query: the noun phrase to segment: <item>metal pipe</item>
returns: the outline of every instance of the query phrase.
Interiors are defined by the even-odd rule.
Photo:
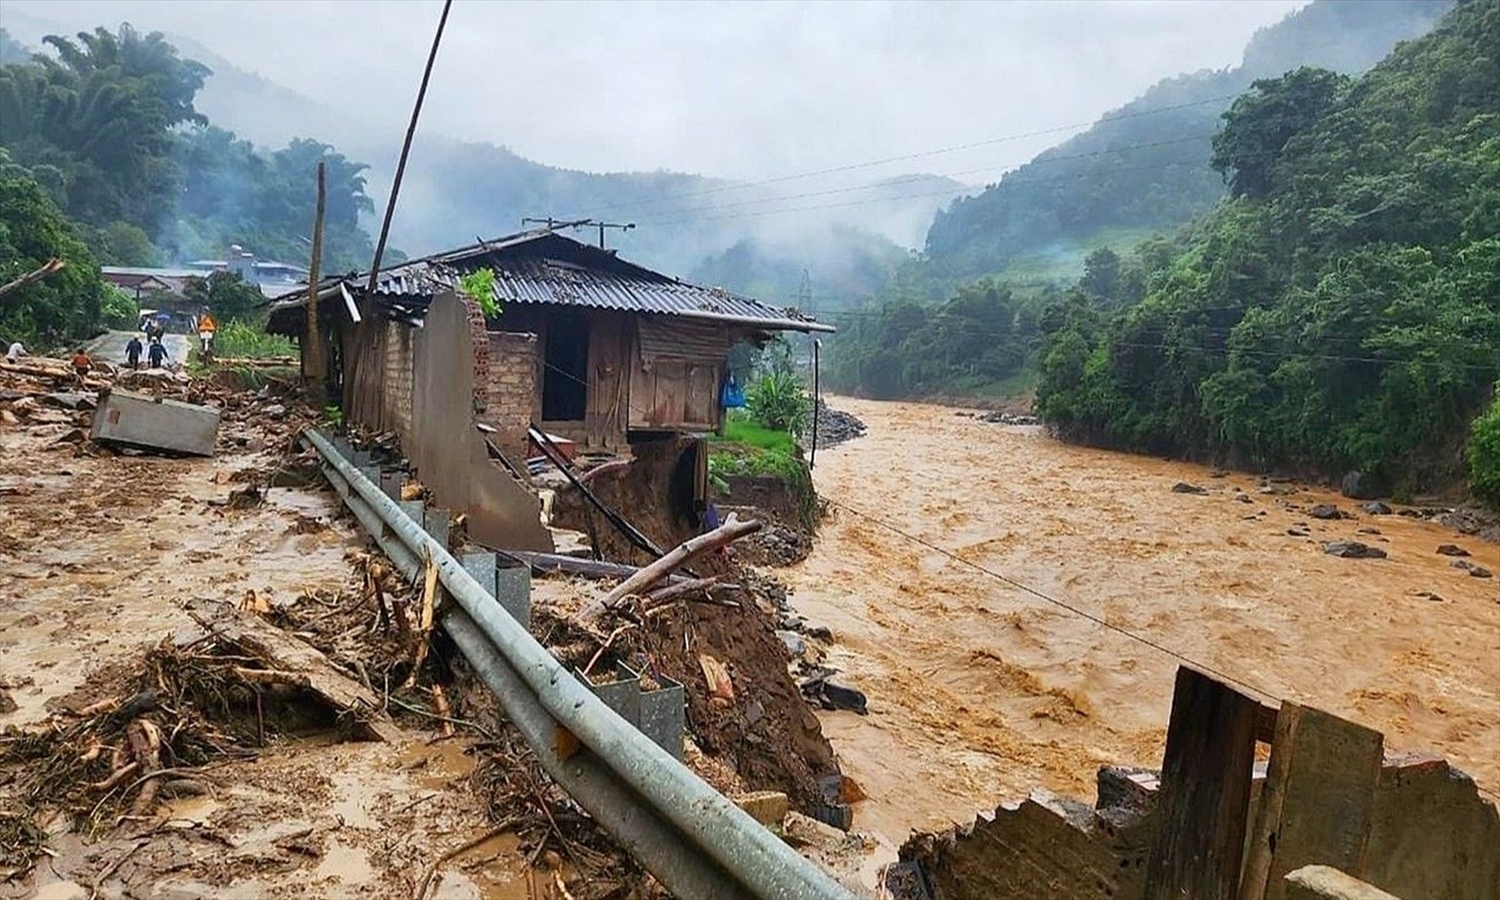
[[[406,516],[395,503],[337,452],[324,436],[310,429],[303,434],[410,550],[433,561],[443,585],[556,721],[589,748],[654,809],[750,891],[761,898],[835,898],[853,900],[853,894],[791,848],[610,709],[578,681],[534,637],[496,603],[493,598],[446,549]],[[531,748],[543,759],[557,752],[550,742]]]
[[[742,898],[750,896],[682,839],[678,831],[625,786],[592,752],[584,748],[564,761],[549,753],[536,754],[544,769],[620,843],[676,896],[689,900],[707,898]],[[555,739],[559,726],[534,697],[527,686],[466,614],[456,608],[443,617],[442,624],[477,674],[503,703],[508,719],[517,727],[529,745],[549,746]]]

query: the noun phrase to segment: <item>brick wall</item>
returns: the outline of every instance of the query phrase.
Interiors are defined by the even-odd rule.
[[[480,382],[476,370],[476,394],[483,390],[481,420],[497,429],[495,443],[518,464],[526,455],[526,432],[540,401],[539,364],[540,347],[537,335],[529,333],[503,332],[489,332],[485,343],[487,362],[484,381]]]
[[[385,327],[382,373],[385,419],[383,423],[384,427],[392,427],[403,434],[409,433],[412,423],[413,397],[413,355],[412,340],[415,329],[393,322],[388,322]]]

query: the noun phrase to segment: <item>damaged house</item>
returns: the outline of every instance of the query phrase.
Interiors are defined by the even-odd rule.
[[[531,425],[575,443],[584,450],[624,456],[643,443],[719,430],[725,414],[720,402],[730,348],[740,342],[761,345],[778,331],[833,331],[796,311],[776,308],[723,290],[684,282],[621,259],[615,253],[546,230],[523,233],[391,266],[379,272],[373,294],[362,276],[329,277],[319,284],[318,320],[328,383],[337,390],[348,425],[398,433],[404,453],[439,503],[467,514],[469,534],[485,545],[511,549],[551,550],[551,538],[537,516],[535,499],[523,482]],[[272,302],[266,330],[301,339],[305,333],[307,293],[300,291]],[[494,274],[490,314],[459,288],[465,276],[487,269]]]

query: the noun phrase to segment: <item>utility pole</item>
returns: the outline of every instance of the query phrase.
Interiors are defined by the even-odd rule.
[[[812,297],[812,290],[809,270],[804,267],[801,273],[796,304],[796,309],[804,311],[811,305]]]
[[[453,0],[445,0],[416,98],[395,173],[390,196],[377,242],[365,294],[373,296],[377,282],[378,275],[407,162],[435,61]]]
[[[326,199],[325,162],[320,159],[316,169],[316,203],[309,271],[308,299],[305,318],[306,324],[302,345],[303,376],[312,388],[314,396],[319,402],[323,402],[321,389],[325,380],[326,366],[323,360],[322,345],[318,316],[318,309]]]
[[[632,230],[636,227],[635,223],[610,223],[600,221],[591,223],[598,227],[599,233],[599,248],[605,249],[605,229],[609,228],[618,229],[622,231]]]

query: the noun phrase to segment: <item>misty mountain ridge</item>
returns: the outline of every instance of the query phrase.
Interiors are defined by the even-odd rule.
[[[392,230],[392,245],[413,256],[520,230],[523,217],[573,219],[589,217],[637,225],[631,231],[609,230],[607,243],[635,260],[676,275],[694,271],[733,247],[771,254],[752,269],[796,273],[790,282],[777,282],[771,293],[780,298],[796,289],[802,268],[810,268],[821,290],[870,282],[845,273],[869,270],[869,259],[892,261],[920,243],[936,210],[956,193],[970,189],[959,181],[926,174],[895,175],[867,184],[851,183],[825,198],[786,199],[799,191],[784,185],[746,184],[728,179],[671,171],[595,173],[553,166],[526,158],[503,146],[420,130],[406,172]],[[243,67],[186,35],[165,34],[184,56],[212,69],[194,104],[212,123],[266,150],[300,137],[328,142],[347,157],[367,164],[368,193],[376,200],[376,213],[364,216],[366,230],[376,231],[399,152],[400,130],[387,130],[347,110],[331,107]],[[14,36],[34,48],[47,33],[72,33],[58,24],[23,14],[6,18]],[[747,292],[752,283],[730,277],[716,285]],[[794,247],[823,247],[827,257],[810,259]],[[576,233],[582,239],[595,240],[597,232],[591,229]],[[731,276],[742,267],[718,268]]]
[[[821,290],[874,290],[872,259],[887,270],[906,255],[902,248],[919,246],[939,205],[969,187],[953,179],[922,173],[886,177],[826,198],[773,203],[796,190],[668,170],[598,173],[553,166],[524,157],[502,145],[419,131],[406,173],[393,227],[393,244],[412,254],[432,252],[521,229],[523,217],[596,218],[638,225],[631,231],[608,230],[606,242],[632,258],[674,274],[722,272],[725,279],[712,281],[732,290],[764,293],[777,300],[795,290],[804,267],[813,271]],[[195,104],[212,122],[262,146],[280,146],[296,137],[315,136],[369,166],[370,194],[379,200],[387,195],[399,148],[398,137],[353,114],[331,108],[239,66],[186,36],[168,35],[184,54],[214,69]],[[741,267],[715,264],[718,255],[749,248],[764,256],[751,269],[789,273],[790,279],[746,281],[735,276]],[[782,215],[764,214],[783,205],[827,207]],[[827,254],[814,259],[798,248],[818,246]],[[578,237],[593,240],[598,232],[586,228]]]
[[[1354,75],[1376,65],[1399,41],[1421,36],[1454,5],[1452,0],[1392,0],[1375,4],[1316,0],[1252,36],[1237,67],[1183,74],[1161,80],[1136,99],[1102,117],[1094,126],[1046,151],[975,195],[960,198],[938,213],[927,235],[921,267],[939,297],[953,282],[1004,272],[1015,266],[1047,269],[1053,257],[1076,267],[1084,255],[1067,248],[1099,243],[1095,235],[1118,234],[1117,248],[1124,249],[1150,233],[1173,229],[1212,207],[1226,193],[1221,177],[1209,167],[1210,143],[1224,109],[1256,79],[1276,76],[1301,66],[1323,67]]]

